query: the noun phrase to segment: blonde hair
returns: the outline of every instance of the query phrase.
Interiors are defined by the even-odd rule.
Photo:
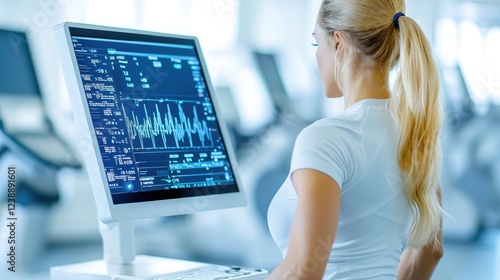
[[[393,24],[393,17],[399,12],[405,12],[404,0],[324,0],[321,5],[318,17],[318,25],[329,34],[337,31],[342,33],[358,55],[354,60],[354,67],[376,67],[386,74],[400,63],[398,74],[391,95],[391,110],[399,124],[400,132],[398,150],[398,163],[404,179],[404,187],[414,218],[408,237],[408,244],[413,247],[420,247],[432,242],[438,244],[438,234],[442,217],[442,208],[438,197],[440,170],[440,149],[438,145],[438,137],[441,125],[441,108],[439,102],[439,77],[429,44],[422,30],[414,20],[405,16],[399,17],[397,24]]]

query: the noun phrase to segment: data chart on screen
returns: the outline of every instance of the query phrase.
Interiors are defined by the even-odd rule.
[[[196,51],[196,45],[187,40],[172,40],[172,42],[156,42],[134,38],[127,40],[82,35],[72,37],[73,48],[79,69],[88,109],[97,141],[110,192],[115,203],[124,203],[144,200],[149,192],[154,193],[176,190],[216,187],[223,188],[227,191],[237,191],[232,170],[214,109],[213,100],[209,93],[200,60]]]

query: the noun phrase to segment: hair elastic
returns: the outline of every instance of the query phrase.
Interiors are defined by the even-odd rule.
[[[406,15],[403,12],[399,12],[395,14],[393,18],[393,23],[397,30],[398,28],[399,30],[399,22],[398,24],[399,17],[404,16]]]

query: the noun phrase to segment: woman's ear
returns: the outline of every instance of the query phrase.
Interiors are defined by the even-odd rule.
[[[334,31],[332,35],[333,43],[334,50],[337,51],[342,48],[343,48],[343,44],[344,40],[343,35],[342,33],[338,31]]]

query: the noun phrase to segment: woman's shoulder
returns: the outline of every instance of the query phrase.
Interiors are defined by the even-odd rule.
[[[353,136],[359,134],[360,128],[362,124],[362,118],[357,116],[353,116],[339,115],[341,116],[330,117],[321,119],[316,121],[308,126],[304,128],[301,134],[306,134],[321,135],[326,136],[330,134],[340,136],[344,135],[349,135]]]
[[[305,128],[304,128],[297,138],[295,144],[292,160],[292,168],[297,169],[300,167],[314,169],[322,171],[326,174],[338,174],[331,177],[342,184],[353,175],[354,166],[362,166],[363,158],[363,153],[360,148],[362,138],[358,126],[352,119],[339,117],[320,119]],[[338,172],[343,172],[340,176]]]
[[[360,141],[361,137],[359,122],[350,118],[340,117],[331,117],[318,120],[304,128],[297,137],[296,145],[300,145],[315,146],[321,148],[336,146],[345,148],[354,145]]]
[[[303,133],[310,133],[314,134],[320,132],[326,134],[331,133],[339,136],[346,135],[359,137],[367,131],[367,126],[374,128],[382,128],[391,122],[387,120],[393,116],[387,110],[383,109],[385,106],[383,102],[379,100],[365,100],[352,106],[342,114],[330,117],[323,118],[316,121],[304,129]]]

